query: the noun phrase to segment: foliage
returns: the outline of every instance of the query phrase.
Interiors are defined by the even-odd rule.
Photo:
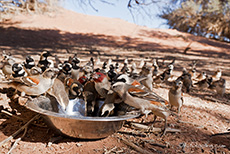
[[[179,30],[179,31],[188,32],[196,35],[209,37],[221,40],[229,41],[230,37],[230,0],[171,0],[171,5],[168,6],[164,8],[164,9],[160,15],[160,17],[167,20],[167,23],[170,27],[171,28]],[[175,5],[179,5],[176,8]]]
[[[31,13],[42,13],[52,11],[54,10],[56,5],[57,5],[58,0],[0,0],[0,20],[6,18],[15,14],[26,12]]]

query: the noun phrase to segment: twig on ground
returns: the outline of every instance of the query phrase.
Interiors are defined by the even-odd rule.
[[[166,145],[161,144],[157,143],[155,143],[157,142],[151,139],[149,140],[145,139],[141,139],[141,141],[146,142],[154,146],[158,146],[162,148],[166,148]]]
[[[10,136],[4,140],[0,142],[0,147],[2,147],[2,145],[14,138],[16,136],[24,129],[34,120],[40,116],[39,114],[37,115],[36,115],[32,118],[24,125],[18,130]]]
[[[177,132],[181,132],[181,130],[179,129],[167,127],[166,130],[166,132],[176,133]]]
[[[148,131],[152,128],[148,126],[143,124],[131,122],[130,124],[131,128],[142,130]]]
[[[135,129],[142,130],[146,133],[151,132],[151,133],[160,132],[162,131],[162,129],[157,127],[149,126],[143,124],[135,123],[131,122],[131,124],[130,122],[131,128]],[[166,132],[170,132],[173,133],[177,132],[181,132],[181,130],[173,128],[171,128],[167,127],[166,130]]]
[[[25,127],[24,133],[23,134],[20,138],[16,139],[10,150],[9,150],[7,154],[10,154],[13,150],[14,149],[15,149],[18,144],[19,140],[20,142],[21,140],[26,134],[28,127],[29,126]]]
[[[105,151],[104,154],[110,154],[116,150],[117,149],[116,145],[115,147],[109,150],[105,149],[103,150]]]
[[[14,115],[11,113],[5,110],[1,110],[1,112],[6,114],[10,116],[18,119],[24,121],[24,119],[18,116]]]
[[[146,137],[146,134],[140,132],[128,131],[117,131],[119,132],[117,133],[124,134],[135,136],[142,137]]]
[[[150,154],[152,153],[148,151],[143,149],[140,147],[139,147],[129,140],[129,141],[123,138],[124,137],[118,137],[117,135],[118,139],[119,139],[124,143],[129,146],[133,148],[135,150],[143,154]]]

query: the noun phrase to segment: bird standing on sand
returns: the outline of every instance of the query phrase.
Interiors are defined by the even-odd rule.
[[[139,82],[141,83],[145,86],[150,90],[152,91],[153,87],[153,82],[152,71],[152,67],[144,66],[146,67],[143,67],[141,72],[140,73],[140,77],[145,78]]]
[[[168,93],[169,101],[169,102],[171,106],[171,108],[174,106],[178,108],[178,114],[179,114],[184,101],[183,102],[182,91],[182,81],[177,80],[179,81],[174,81],[172,86]]]
[[[3,57],[2,55],[3,59],[1,62],[2,67],[1,65],[2,72],[6,78],[8,78],[12,75],[13,71],[12,73],[12,67],[15,62],[15,60],[9,53],[9,55],[4,52],[3,53]]]
[[[223,97],[225,93],[226,89],[226,80],[225,79],[221,77],[219,80],[215,81],[211,84],[209,88],[211,89],[215,89],[215,90],[217,94],[218,95]]]
[[[221,69],[218,69],[212,76],[213,81],[215,81],[220,80],[220,79],[222,75]]]

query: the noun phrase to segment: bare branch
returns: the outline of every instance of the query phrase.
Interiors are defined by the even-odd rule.
[[[88,2],[91,7],[94,11],[98,12],[98,10],[92,5],[91,0],[88,0]]]

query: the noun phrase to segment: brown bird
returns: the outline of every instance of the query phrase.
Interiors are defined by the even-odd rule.
[[[69,103],[69,99],[68,95],[65,90],[65,84],[64,86],[63,82],[56,78],[54,81],[54,82],[52,86],[52,87],[47,90],[47,93],[54,97],[64,110],[65,110]]]
[[[204,71],[202,72],[197,76],[195,80],[198,81],[204,80],[206,77],[206,72]]]
[[[201,80],[194,84],[195,85],[199,87],[200,89],[204,89],[209,87],[211,85],[212,79],[213,78],[211,78],[207,75],[206,74],[206,78],[202,80]]]
[[[213,81],[215,81],[220,80],[220,79],[222,75],[221,69],[218,69],[212,76]]]
[[[100,116],[107,116],[105,115],[109,116],[113,110],[114,110],[115,106],[114,104],[118,104],[122,102],[122,100],[118,94],[112,90],[109,90],[105,99],[104,103],[100,109]]]
[[[3,57],[2,66],[1,65],[2,69],[1,67],[3,73],[6,78],[8,78],[12,75],[13,71],[12,72],[12,67],[15,62],[15,59],[10,55],[6,55],[8,54],[3,53]]]
[[[68,94],[70,99],[73,99],[77,97],[81,97],[82,95],[83,89],[83,85],[77,80],[70,77],[66,77],[64,81],[64,84],[66,88],[65,87],[67,94]]]
[[[180,81],[174,81],[172,86],[168,93],[169,101],[169,102],[171,106],[171,109],[174,105],[175,106],[178,108],[178,114],[179,114],[184,101],[183,102],[182,91],[182,82]]]
[[[162,135],[164,135],[166,131],[167,123],[167,118],[170,114],[170,112],[164,104],[168,103],[167,101],[159,97],[154,97],[150,98],[145,96],[145,95],[140,96],[135,94],[142,93],[147,93],[142,89],[140,89],[131,85],[129,85],[123,82],[118,82],[114,84],[113,83],[112,89],[116,92],[117,92],[124,102],[125,103],[137,109],[140,109],[142,113],[146,114],[146,115],[151,112],[155,115],[154,119],[155,121],[156,116],[163,117],[161,118],[165,119],[165,124]]]
[[[57,76],[58,70],[54,68],[49,68],[41,74],[24,77],[16,78],[5,82],[0,83],[0,84],[4,84],[7,87],[11,87],[21,92],[23,94],[21,95],[28,94],[26,95],[37,96],[46,93],[48,89],[49,89],[53,86],[54,80],[55,80]]]
[[[93,74],[93,77],[92,77],[95,83],[95,88],[98,93],[101,97],[106,98],[107,94],[111,87],[111,83],[109,82],[108,77],[104,74],[100,72],[97,72]]]
[[[140,73],[140,77],[145,78],[141,80],[140,83],[141,83],[145,86],[150,90],[152,91],[153,87],[153,83],[152,72],[152,67],[144,66],[146,67],[143,67],[141,72]]]
[[[192,75],[188,72],[187,71],[185,67],[183,70],[182,76],[181,74],[180,78],[179,76],[176,81],[182,81],[183,83],[183,88],[186,89],[186,92],[189,93],[192,86],[193,86],[193,82],[191,76]]]
[[[226,89],[226,80],[223,78],[218,79],[220,80],[215,81],[210,85],[211,89],[215,89],[215,90],[217,94],[218,95],[223,97],[225,93]]]
[[[88,116],[96,116],[99,110],[99,104],[97,100],[100,97],[96,89],[95,88],[95,82],[93,81],[89,81],[85,83],[83,90],[83,96],[86,103],[85,111],[85,115]]]

